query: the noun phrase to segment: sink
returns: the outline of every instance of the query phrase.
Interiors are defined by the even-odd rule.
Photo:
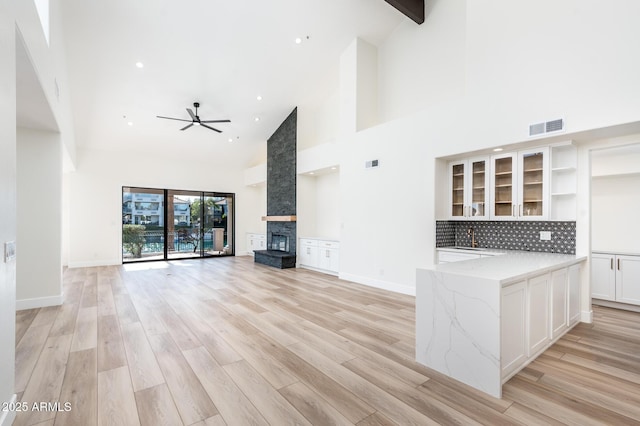
[[[453,247],[449,247],[451,248],[459,250],[478,251],[484,251],[488,250],[487,248],[477,247],[456,246],[455,246]]]

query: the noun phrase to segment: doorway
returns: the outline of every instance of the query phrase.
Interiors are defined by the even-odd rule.
[[[167,260],[210,257],[234,255],[234,194],[226,193],[129,187],[122,187],[122,255],[123,263],[156,260]]]

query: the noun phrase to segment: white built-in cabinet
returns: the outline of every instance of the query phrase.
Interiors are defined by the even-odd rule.
[[[550,281],[551,283],[550,274],[546,274],[530,279],[528,283],[528,301],[527,305],[528,325],[528,337],[527,356],[532,356],[536,354],[546,347],[550,339]]]
[[[450,208],[449,215],[451,220],[485,220],[489,218],[488,202],[489,198],[489,157],[481,157],[479,158],[466,159],[449,163],[449,186],[450,190],[449,194]]]
[[[340,244],[338,241],[318,238],[300,238],[299,242],[299,246],[297,254],[297,262],[298,266],[316,270],[334,275],[338,275],[339,271],[339,254]]]
[[[549,147],[543,147],[535,149],[491,156],[491,168],[490,193],[491,200],[490,215],[491,220],[546,220],[549,216]]]
[[[640,305],[640,256],[636,256],[610,253],[599,253],[593,252],[591,259],[591,280],[592,298],[630,304]]]
[[[580,264],[575,264],[570,266],[526,279],[504,287],[501,294],[501,374],[504,382],[524,366],[530,360],[545,350],[580,320]]]
[[[577,149],[570,141],[547,146],[507,153],[497,154],[490,157],[475,157],[448,162],[448,178],[449,188],[447,217],[452,220],[576,220],[577,166]]]
[[[266,235],[258,233],[246,233],[247,243],[247,250],[248,254],[253,255],[255,250],[266,250]]]

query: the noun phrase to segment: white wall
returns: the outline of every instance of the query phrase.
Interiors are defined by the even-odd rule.
[[[424,24],[418,26],[407,18],[378,49],[379,73],[379,113],[380,123],[406,116],[443,101],[463,96],[465,85],[466,0],[432,0],[427,2],[428,15]]]
[[[62,304],[62,242],[62,144],[59,133],[48,132],[22,128],[17,128],[17,238],[20,255],[17,259],[17,309],[25,309]]]
[[[15,12],[13,2],[0,1],[0,244],[4,255],[4,243],[8,241],[16,241],[16,81],[16,61]],[[0,403],[10,402],[15,396],[14,392],[15,338],[16,262],[12,261],[5,263],[3,257],[0,261],[0,329]],[[0,412],[0,426],[10,425],[16,413],[9,412]]]
[[[635,226],[640,210],[640,191],[636,190],[640,187],[640,174],[635,175],[613,176],[594,178],[591,183],[592,205],[592,251],[608,251],[624,253],[640,253],[640,227]]]
[[[212,167],[206,160],[190,156],[182,160],[179,155],[173,158],[158,158],[151,153],[144,154],[134,153],[130,154],[91,150],[78,150],[77,170],[67,176],[69,183],[69,229],[64,232],[69,235],[69,267],[121,264],[121,222],[122,186],[227,192],[236,193],[236,254],[246,253],[246,232],[251,231],[263,213],[257,208],[255,195],[259,195],[244,184],[243,170],[233,167],[226,168]]]
[[[320,175],[316,177],[315,186],[316,224],[315,235],[333,239],[340,239],[341,230],[342,210],[340,191],[340,174],[337,170],[336,172]]]

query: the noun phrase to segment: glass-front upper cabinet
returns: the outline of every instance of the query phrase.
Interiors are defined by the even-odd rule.
[[[488,157],[479,158],[457,161],[449,163],[450,199],[450,219],[459,220],[475,220],[488,219],[488,188],[489,184],[488,161]]]
[[[515,153],[492,156],[491,193],[491,219],[508,220],[544,220],[548,218],[549,202],[549,147],[544,147]]]

